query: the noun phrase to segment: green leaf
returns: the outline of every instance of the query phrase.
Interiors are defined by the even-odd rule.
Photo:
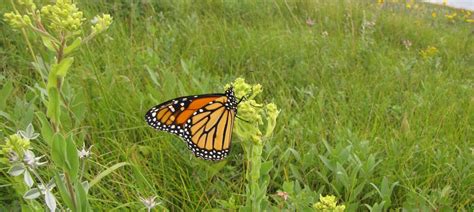
[[[56,199],[54,195],[50,190],[46,190],[45,193],[45,202],[48,207],[50,210],[51,211],[55,211],[55,210],[57,206]]]
[[[60,63],[52,67],[55,69],[57,69],[53,71],[57,74],[55,75],[63,78],[66,76],[67,72],[74,61],[74,58],[72,57],[66,57],[68,58],[64,58]]]
[[[55,164],[56,165],[64,169],[65,164],[64,163],[64,155],[66,148],[65,141],[63,137],[59,134],[55,134],[53,137],[52,143],[51,154],[52,159]]]
[[[35,188],[28,190],[23,196],[24,199],[30,200],[35,199],[39,197],[41,193],[39,189],[38,188]]]
[[[68,207],[74,211],[74,205],[70,196],[67,190],[63,180],[61,178],[58,173],[55,172],[54,174],[55,174],[54,178],[56,183],[56,185],[58,189],[62,199]]]
[[[77,211],[90,211],[90,210],[87,198],[87,194],[84,188],[83,187],[82,183],[81,183],[77,181],[77,183],[75,183],[76,199],[77,203]]]
[[[64,53],[65,55],[69,54],[73,51],[78,47],[80,46],[82,42],[82,39],[83,38],[79,37],[75,40],[68,46],[64,49]]]
[[[33,186],[34,182],[32,177],[31,176],[31,175],[28,170],[25,170],[24,175],[23,173],[24,179],[24,181],[26,185],[30,188]]]
[[[60,112],[60,102],[59,93],[57,89],[55,88],[49,88],[48,90],[49,102],[48,100],[47,111],[47,116],[52,119],[54,123],[59,124]]]
[[[43,43],[44,46],[47,47],[48,50],[55,52],[56,50],[55,46],[57,46],[54,41],[50,38],[44,35],[41,35],[41,36]]]
[[[47,85],[46,88],[49,94],[49,90],[52,88],[57,88],[58,84],[58,79],[56,74],[57,68],[56,69],[57,64],[52,64],[51,67],[50,71],[48,75]]]
[[[70,103],[70,108],[72,112],[73,112],[75,116],[75,120],[80,123],[85,118],[87,110],[86,102],[86,98],[84,93],[82,92],[80,92],[76,94]]]
[[[90,182],[90,188],[94,186],[97,183],[103,178],[117,169],[123,166],[128,165],[129,165],[129,163],[123,162],[119,163],[118,163],[110,167],[99,174],[92,180]]]
[[[289,181],[285,181],[283,184],[282,189],[283,187],[283,191],[285,191],[289,193],[293,193],[294,191],[294,183]]]
[[[260,173],[261,176],[265,176],[269,174],[270,171],[273,167],[273,161],[267,161],[263,163],[262,162]]]
[[[3,85],[3,86],[1,90],[0,91],[0,110],[4,110],[4,109],[6,106],[6,102],[8,98],[12,93],[13,89],[13,86],[11,81],[10,81]]]
[[[66,141],[65,158],[64,158],[67,169],[71,177],[74,181],[77,177],[79,170],[79,158],[77,149],[72,137],[72,135],[70,135],[67,139]]]
[[[12,176],[18,176],[22,174],[25,170],[25,168],[23,164],[21,163],[14,165],[9,169],[8,173]]]
[[[46,142],[51,146],[53,141],[54,132],[52,127],[48,120],[47,121],[46,115],[42,112],[37,112],[36,114],[41,124],[41,135]]]

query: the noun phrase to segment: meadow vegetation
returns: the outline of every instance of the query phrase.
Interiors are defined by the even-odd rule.
[[[59,208],[79,208],[74,204],[86,199],[82,210],[133,210],[151,208],[162,210],[242,209],[303,210],[361,210],[384,211],[390,209],[430,211],[470,211],[474,210],[473,82],[474,65],[473,18],[471,12],[407,1],[205,1],[75,1],[76,6],[83,12],[85,29],[74,35],[86,40],[95,30],[86,28],[110,15],[111,24],[68,55],[74,58],[57,87],[49,84],[48,73],[61,65],[56,50],[45,46],[46,41],[34,31],[15,28],[3,15],[25,5],[14,1],[0,0],[0,141],[0,149],[13,141],[44,157],[32,162],[38,166],[34,173],[45,179],[64,181],[63,173],[77,177],[72,190],[57,187],[49,190],[57,200]],[[154,130],[147,126],[143,116],[150,107],[169,99],[185,95],[224,92],[224,86],[242,77],[250,84],[261,84],[262,92],[254,98],[261,103],[274,103],[275,128],[259,140],[254,141],[241,130],[234,135],[230,157],[220,162],[210,162],[195,158],[178,137]],[[24,195],[26,180],[21,176],[14,177],[8,152],[2,152],[0,164],[0,210],[48,208],[43,199],[27,200]],[[80,149],[84,151],[69,155],[60,155],[51,148]],[[79,165],[61,164],[72,156],[81,158]],[[58,141],[71,142],[74,146],[54,147]],[[53,104],[54,91],[59,103]],[[22,157],[34,157],[28,151]]]

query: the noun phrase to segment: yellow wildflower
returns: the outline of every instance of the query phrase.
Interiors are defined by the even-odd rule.
[[[36,8],[36,6],[34,2],[32,1],[34,0],[18,0],[17,3],[18,1],[19,5],[21,5],[25,7],[30,10],[35,10]]]
[[[14,28],[23,28],[28,26],[31,25],[31,21],[29,17],[30,16],[24,15],[22,16],[21,14],[13,12],[9,12],[4,14],[4,19],[8,24]]]
[[[422,58],[427,59],[432,57],[438,53],[438,49],[436,47],[432,46],[429,46],[425,49],[420,51],[420,53],[419,53]]]
[[[0,146],[3,148],[1,148],[0,153],[4,155],[7,155],[13,152],[21,156],[23,155],[24,151],[30,148],[30,141],[27,139],[23,138],[17,134],[14,134],[5,139],[5,144]]]
[[[324,196],[324,198],[321,194],[320,197],[319,202],[315,203],[313,206],[314,209],[316,209],[316,211],[331,212],[341,212],[345,210],[345,205],[337,205],[336,197],[332,195]]]
[[[112,21],[112,17],[108,14],[104,14],[101,16],[97,16],[91,21],[93,25],[91,26],[92,32],[93,33],[99,33],[105,30],[111,25]]]
[[[65,31],[74,32],[80,28],[85,18],[83,18],[83,12],[79,11],[75,4],[68,0],[57,0],[54,5],[48,5],[41,8],[41,13],[45,19],[49,22],[48,27],[58,32]]]
[[[262,86],[258,84],[253,85],[247,84],[243,78],[238,78],[231,84],[224,86],[228,88],[232,85],[237,98],[246,98],[238,105],[238,113],[240,118],[245,121],[236,120],[234,130],[236,134],[243,140],[249,140],[257,144],[262,142],[262,138],[271,136],[275,127],[279,111],[274,103],[266,104],[258,103],[254,98],[263,91]],[[264,124],[266,124],[265,128],[261,129]],[[262,133],[263,130],[265,134]]]
[[[437,17],[437,13],[436,12],[432,12],[432,14],[431,14],[433,18],[436,18]]]

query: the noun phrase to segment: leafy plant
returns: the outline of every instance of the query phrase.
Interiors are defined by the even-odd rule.
[[[41,77],[38,81],[43,85],[38,89],[47,95],[41,95],[47,113],[39,111],[36,115],[40,121],[44,139],[48,145],[53,166],[48,167],[51,180],[47,183],[37,171],[37,167],[45,165],[46,161],[41,160],[46,156],[36,157],[30,146],[30,140],[36,139],[40,134],[35,133],[32,124],[28,125],[27,129],[12,135],[8,138],[2,150],[3,154],[8,160],[10,167],[9,175],[14,176],[23,175],[25,185],[30,189],[22,195],[33,208],[37,208],[37,204],[31,201],[43,195],[46,206],[52,211],[57,210],[57,202],[53,189],[57,186],[62,202],[59,206],[63,209],[67,208],[74,211],[91,211],[88,199],[88,189],[111,170],[106,170],[105,174],[101,174],[90,184],[82,179],[86,160],[90,154],[90,148],[78,151],[77,144],[78,137],[71,132],[72,129],[80,127],[80,120],[71,123],[70,117],[79,117],[78,111],[71,107],[70,96],[65,93],[63,89],[68,74],[74,62],[73,53],[82,45],[86,43],[94,37],[107,29],[112,23],[111,15],[105,14],[93,18],[89,36],[81,37],[85,32],[83,28],[84,21],[83,12],[78,9],[75,4],[68,0],[58,0],[54,4],[42,6],[39,10],[33,1],[18,1],[18,5],[12,4],[14,11],[4,14],[5,21],[12,27],[21,31],[25,37],[30,51],[35,61],[33,65]],[[40,57],[36,57],[35,50],[28,40],[26,34],[27,30],[33,32],[41,39],[42,43],[47,50],[55,55],[49,64]],[[120,164],[115,169],[126,164]],[[36,181],[40,183],[34,187]],[[17,190],[22,193],[22,188]]]

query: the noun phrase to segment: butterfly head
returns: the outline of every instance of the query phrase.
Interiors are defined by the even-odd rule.
[[[228,98],[226,106],[229,108],[227,109],[237,110],[237,106],[239,102],[237,100],[234,93],[233,87],[231,85],[225,92],[226,97]]]

